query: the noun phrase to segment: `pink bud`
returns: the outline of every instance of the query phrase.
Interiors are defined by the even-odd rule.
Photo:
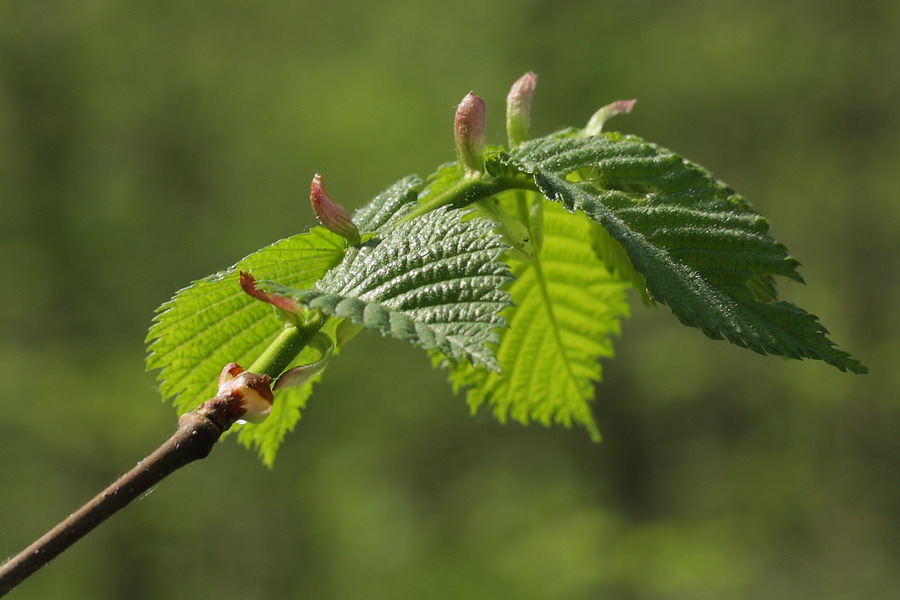
[[[531,105],[536,86],[537,77],[533,72],[528,72],[517,80],[511,87],[507,97],[507,134],[510,147],[515,147],[528,139],[530,134],[530,117]]]
[[[317,219],[324,227],[348,240],[351,245],[356,245],[360,243],[360,235],[358,229],[351,219],[349,212],[341,205],[335,202],[329,197],[322,181],[321,175],[317,173],[312,180],[310,188],[310,200],[313,211]]]
[[[616,115],[630,113],[637,101],[634,98],[630,100],[621,100],[608,104],[597,111],[591,118],[585,128],[586,135],[598,135],[601,131],[606,121]]]
[[[482,151],[484,144],[485,120],[486,106],[482,99],[470,92],[463,99],[457,107],[454,122],[454,132],[458,161],[468,174],[477,174],[483,171],[483,164]]]

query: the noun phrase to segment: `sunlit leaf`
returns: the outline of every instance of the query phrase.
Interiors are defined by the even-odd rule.
[[[585,427],[594,439],[600,438],[588,402],[595,396],[594,388],[602,373],[598,358],[613,356],[612,336],[620,331],[619,320],[630,312],[624,295],[629,284],[612,275],[594,250],[592,232],[597,226],[584,216],[568,213],[555,203],[544,208],[542,248],[532,261],[515,261],[511,263],[516,280],[509,290],[514,305],[502,313],[510,327],[503,331],[497,354],[500,371],[494,372],[467,364],[458,364],[450,375],[455,388],[466,387],[469,405],[474,410],[483,405],[489,407],[501,422],[509,418],[524,423],[534,420],[545,425],[559,423],[569,427],[573,422]]]
[[[160,307],[147,337],[149,344],[148,369],[159,369],[159,390],[165,398],[171,397],[180,412],[193,409],[201,402],[215,394],[217,374],[226,363],[236,362],[246,367],[256,359],[283,327],[282,322],[274,316],[273,309],[244,293],[239,285],[238,276],[240,270],[251,271],[259,276],[278,279],[297,286],[311,285],[341,260],[346,250],[344,239],[318,226],[308,233],[287,238],[248,256],[229,269],[200,280],[181,290],[169,301]]]
[[[381,237],[376,237],[360,247],[349,250],[343,262],[308,289],[299,289],[279,283],[262,284],[267,291],[293,298],[310,308],[320,309],[329,316],[348,318],[357,324],[415,344],[427,350],[438,350],[458,360],[465,359],[494,367],[495,361],[489,346],[497,340],[495,330],[505,325],[497,313],[510,304],[503,286],[511,280],[507,266],[496,258],[507,249],[491,231],[493,224],[480,219],[464,217],[460,211],[441,209],[400,224]]]
[[[528,143],[501,160],[534,178],[536,185],[547,197],[583,213],[602,226],[625,249],[635,269],[644,276],[650,297],[669,306],[681,323],[698,328],[711,338],[725,340],[758,352],[822,360],[841,369],[863,374],[866,370],[857,360],[835,347],[816,317],[789,303],[776,301],[773,276],[778,275],[800,281],[796,261],[787,255],[785,247],[768,235],[768,224],[745,200],[699,167],[666,150],[632,136],[605,134],[595,137],[553,136]]]

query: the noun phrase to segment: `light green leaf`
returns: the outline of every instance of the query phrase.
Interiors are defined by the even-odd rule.
[[[629,314],[625,294],[628,284],[611,274],[595,251],[592,232],[599,227],[582,215],[569,214],[557,204],[549,203],[544,207],[541,251],[530,261],[512,261],[512,267],[516,280],[509,290],[514,305],[501,313],[509,322],[509,328],[502,332],[497,357],[500,373],[461,363],[450,372],[454,389],[467,388],[468,401],[473,411],[482,405],[490,407],[501,423],[510,418],[523,423],[533,420],[546,425],[557,423],[569,426],[574,423],[584,426],[595,440],[600,438],[588,403],[594,396],[594,384],[602,376],[598,358],[613,356],[612,335],[620,332],[619,319]]]
[[[237,431],[237,441],[247,448],[256,451],[262,463],[269,468],[273,466],[277,451],[288,433],[293,431],[300,419],[301,415],[312,392],[314,384],[322,378],[323,373],[319,373],[304,384],[298,387],[279,392],[267,419],[260,424],[249,424],[237,425],[232,429]]]
[[[426,180],[426,185],[419,197],[419,203],[423,204],[434,198],[450,190],[464,178],[464,171],[456,161],[442,164],[437,168],[435,172],[429,175]]]
[[[246,367],[256,359],[283,327],[282,322],[274,316],[272,308],[250,297],[241,290],[238,279],[239,270],[250,271],[261,277],[276,278],[289,284],[304,286],[311,285],[341,260],[345,252],[345,240],[318,226],[306,234],[301,234],[282,240],[248,256],[229,269],[200,280],[181,290],[169,301],[160,307],[147,337],[149,344],[148,369],[159,369],[160,391],[164,398],[172,397],[179,412],[186,412],[216,393],[218,374],[227,363],[236,362]]]
[[[537,186],[548,198],[559,201],[568,209],[582,212],[601,225],[625,249],[635,269],[643,275],[651,298],[667,304],[682,323],[699,328],[711,338],[725,340],[758,352],[822,360],[841,369],[863,374],[867,369],[848,354],[836,348],[817,318],[786,302],[776,302],[774,274],[800,281],[796,261],[788,256],[785,247],[768,235],[768,224],[747,201],[699,167],[662,148],[635,137],[609,133],[594,137],[580,137],[569,134],[532,141],[498,160],[532,176]]]
[[[350,249],[342,263],[330,271],[310,289],[298,289],[282,283],[260,283],[266,291],[293,298],[310,308],[320,309],[327,315],[351,319],[354,323],[415,344],[429,350],[436,349],[457,360],[466,358],[494,368],[496,362],[489,346],[497,340],[494,330],[505,325],[498,312],[509,305],[508,294],[501,288],[511,280],[506,264],[496,259],[507,249],[491,232],[493,224],[455,210],[441,209],[401,223],[379,238],[375,238],[358,248]]]
[[[317,227],[308,232],[287,238],[250,255],[230,268],[193,283],[160,307],[147,337],[149,345],[148,369],[159,369],[160,391],[165,398],[172,397],[178,412],[186,412],[216,393],[218,375],[225,363],[236,362],[247,367],[265,350],[284,326],[272,308],[244,294],[239,284],[239,270],[249,271],[257,277],[271,279],[301,288],[311,286],[342,260],[347,249],[345,240],[323,228]],[[265,464],[271,466],[277,449],[287,433],[294,428],[316,381],[322,376],[318,375],[298,388],[278,392],[270,415],[263,423],[238,425],[233,428],[242,444],[257,451]],[[354,219],[363,234],[369,234],[393,223],[417,197],[416,191],[422,182],[416,177],[407,177],[394,184],[357,212]],[[300,364],[318,359],[310,349],[305,349],[294,362]],[[336,319],[325,324],[322,330],[335,337]]]

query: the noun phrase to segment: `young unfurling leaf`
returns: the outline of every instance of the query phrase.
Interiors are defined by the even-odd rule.
[[[438,363],[448,367],[454,388],[466,388],[471,409],[486,407],[501,421],[577,424],[599,439],[589,405],[601,372],[598,359],[612,356],[612,340],[628,311],[625,289],[635,287],[646,303],[665,303],[682,323],[757,352],[822,360],[842,370],[863,374],[867,368],[835,346],[815,316],[777,298],[776,276],[802,282],[796,260],[769,233],[768,224],[744,198],[699,166],[638,137],[601,132],[608,118],[631,111],[634,100],[614,102],[598,110],[584,129],[571,129],[530,141],[530,108],[537,78],[529,72],[514,84],[507,99],[508,148],[484,145],[485,104],[471,93],[458,105],[453,127],[457,161],[440,167],[426,182],[412,176],[397,182],[352,216],[329,198],[317,175],[311,186],[311,206],[324,227],[289,238],[249,256],[230,269],[194,283],[162,306],[150,331],[148,367],[160,369],[160,390],[184,412],[215,391],[213,380],[220,365],[236,361],[246,364],[278,342],[276,336],[285,323],[299,324],[305,315],[314,315],[307,344],[277,382],[278,395],[265,422],[243,427],[237,437],[270,464],[283,437],[294,427],[316,381],[339,347],[364,328],[411,342],[431,352]]]

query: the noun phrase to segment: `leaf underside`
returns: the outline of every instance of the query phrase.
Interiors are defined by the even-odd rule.
[[[623,247],[635,269],[644,276],[650,298],[666,304],[683,324],[701,329],[705,334],[761,353],[822,360],[842,370],[865,374],[866,368],[846,352],[837,349],[816,317],[789,303],[777,300],[774,283],[776,275],[802,282],[796,263],[783,246],[768,235],[768,224],[747,201],[699,167],[662,148],[635,137],[612,133],[587,138],[565,133],[524,144],[509,154],[493,154],[493,160],[530,176],[543,194],[571,211],[582,212],[605,229]]]
[[[592,232],[597,226],[582,215],[570,215],[555,203],[544,208],[542,249],[532,261],[512,261],[512,267],[516,280],[509,290],[514,306],[501,313],[509,322],[509,328],[503,331],[497,353],[500,371],[494,372],[473,365],[457,364],[449,375],[455,389],[467,387],[467,398],[472,411],[486,405],[502,423],[511,418],[522,423],[534,421],[544,424],[582,425],[596,440],[600,437],[587,403],[594,397],[594,384],[600,380],[601,370],[598,358],[613,356],[612,335],[620,332],[619,319],[629,314],[625,291],[629,285],[611,274],[596,253],[592,241]]]

